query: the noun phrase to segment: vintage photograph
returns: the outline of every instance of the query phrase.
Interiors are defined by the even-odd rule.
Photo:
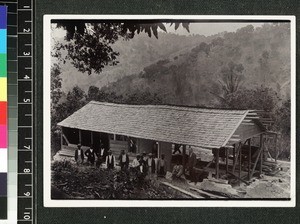
[[[48,16],[44,25],[44,95],[44,147],[44,179],[46,199],[56,203],[78,200],[79,206],[83,206],[82,202],[100,203],[104,201],[146,201],[175,203],[182,201],[200,203],[205,206],[206,201],[245,201],[261,207],[256,201],[265,200],[270,204],[277,202],[290,202],[295,196],[292,192],[293,167],[295,152],[291,120],[293,115],[294,93],[294,63],[292,53],[294,49],[293,37],[294,21],[289,17],[254,19],[233,17],[229,19],[212,19],[185,17],[176,18],[125,16],[100,17]]]

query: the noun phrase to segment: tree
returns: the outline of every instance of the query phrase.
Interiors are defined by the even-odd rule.
[[[51,67],[51,110],[55,108],[57,105],[62,95],[62,89],[61,91],[62,83],[62,79],[60,76],[61,73],[60,68],[58,64],[53,64]]]
[[[225,95],[231,94],[235,92],[239,89],[241,82],[243,79],[244,78],[242,73],[244,69],[243,65],[241,64],[237,64],[231,61],[226,66],[221,69],[220,75],[220,79],[218,80],[221,85]]]
[[[234,109],[246,109],[259,110],[263,110],[267,112],[274,112],[274,111],[279,100],[279,98],[276,92],[271,88],[261,86],[254,89],[250,89],[242,88],[239,90],[235,92],[228,94],[224,97],[223,106]]]
[[[88,90],[87,99],[88,101],[95,100],[97,101],[98,100],[99,92],[99,88],[94,86],[90,86]]]
[[[281,133],[289,137],[290,137],[291,131],[291,101],[292,100],[288,99],[284,101],[280,107],[278,107],[275,113],[276,117],[276,123],[275,121],[276,127],[277,129],[281,131]]]
[[[262,55],[261,56],[258,61],[260,66],[261,72],[262,81],[265,86],[266,81],[266,77],[270,74],[269,55],[269,52],[267,51],[263,51]]]
[[[82,107],[87,103],[86,99],[86,95],[84,91],[77,86],[75,86],[67,95],[66,99],[67,107],[67,112],[68,116],[70,115]]]
[[[58,43],[56,47],[56,51],[52,54],[64,61],[68,58],[71,62],[80,72],[88,72],[89,75],[93,72],[100,74],[105,66],[115,66],[118,62],[116,57],[120,54],[112,49],[112,45],[119,39],[122,38],[126,40],[133,38],[136,33],[145,32],[150,38],[152,34],[158,39],[158,28],[166,32],[166,26],[162,23],[140,23],[139,21],[111,22],[88,21],[68,20],[62,20],[58,21],[53,21],[57,23],[57,27],[62,27],[67,31],[66,38],[67,43]],[[189,32],[189,23],[182,23],[182,26]],[[66,50],[67,53],[64,59],[62,57],[61,50]],[[175,29],[176,31],[181,23],[174,23]],[[170,26],[174,25],[172,22]]]

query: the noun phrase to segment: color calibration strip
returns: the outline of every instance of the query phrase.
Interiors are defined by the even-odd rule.
[[[7,6],[0,6],[0,219],[7,219],[7,162],[8,160],[7,156],[8,150],[8,140],[7,132],[8,134],[7,103]]]

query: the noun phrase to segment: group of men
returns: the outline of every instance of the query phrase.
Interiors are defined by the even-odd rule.
[[[92,166],[96,165],[96,167],[100,167],[101,164],[105,163],[108,169],[112,169],[115,168],[115,164],[119,161],[119,164],[122,170],[124,171],[129,169],[129,155],[122,149],[117,161],[111,150],[106,150],[102,144],[100,147],[100,149],[97,153],[92,146],[87,150],[83,151],[81,144],[77,144],[77,150],[75,150],[75,160],[78,164],[82,164],[86,158],[87,162]],[[151,153],[149,154],[144,153],[136,156],[131,165],[132,169],[138,170],[144,174],[150,173],[149,174],[159,173],[157,174],[164,176],[166,173],[166,169],[167,167],[164,154],[163,156],[162,154],[160,159],[154,158]]]
[[[172,173],[172,179],[174,179],[181,178],[183,175],[192,182],[197,182],[196,177],[195,171],[195,167],[197,162],[196,154],[193,151],[193,149],[190,145],[188,151],[189,152],[186,163],[186,167],[185,171],[184,168],[182,164],[182,160],[177,160],[176,163],[173,168]],[[180,150],[179,147],[175,148],[175,150]]]
[[[133,169],[140,173],[145,175],[149,175],[149,177],[151,177],[155,174],[157,174],[158,177],[165,177],[167,170],[167,163],[165,159],[165,155],[163,153],[160,158],[155,158],[152,153],[150,153],[147,155],[146,153],[142,153],[142,154],[137,155],[135,159],[133,161],[131,165],[132,169]]]
[[[89,164],[93,166],[95,165],[98,167],[105,162],[107,166],[108,169],[114,169],[115,159],[114,155],[112,155],[112,151],[110,150],[107,151],[101,143],[100,148],[101,149],[97,152],[95,151],[93,146],[90,146],[90,148],[84,152],[80,143],[79,145],[78,143],[77,148],[75,151],[75,160],[77,163],[78,164],[82,164],[84,161],[85,157],[86,157]]]
[[[167,170],[168,165],[165,159],[165,155],[163,154],[158,158],[151,153],[147,154],[143,153],[137,155],[135,159],[132,161],[130,169],[132,169],[141,174],[146,175],[152,176],[156,173],[158,177],[165,177]],[[79,143],[75,152],[75,161],[79,164],[83,164],[85,157],[86,157],[89,164],[93,166],[95,165],[99,168],[105,162],[107,169],[114,169],[117,161],[111,150],[106,150],[102,143],[100,145],[100,149],[97,153],[92,146],[84,152],[80,144]],[[195,182],[195,167],[197,160],[196,155],[193,151],[192,147],[189,147],[189,155],[188,160],[186,166],[186,170],[183,170],[183,165],[178,161],[174,166],[172,172],[172,178],[180,178],[184,174],[188,174],[190,181]],[[121,152],[118,158],[119,163],[121,170],[125,171],[129,169],[129,157],[125,150],[121,150]]]

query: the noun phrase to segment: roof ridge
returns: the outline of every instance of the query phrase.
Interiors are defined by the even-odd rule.
[[[210,108],[200,108],[184,106],[170,105],[165,104],[163,105],[160,104],[154,105],[149,104],[145,105],[124,104],[114,103],[105,102],[95,101],[90,101],[89,104],[93,104],[110,106],[121,107],[130,107],[135,108],[139,107],[146,108],[146,107],[162,109],[172,109],[182,111],[204,112],[209,113],[213,113],[219,111],[226,111],[234,113],[235,112],[242,112],[247,113],[250,111],[248,110],[243,109],[243,110],[234,109],[230,109]]]

